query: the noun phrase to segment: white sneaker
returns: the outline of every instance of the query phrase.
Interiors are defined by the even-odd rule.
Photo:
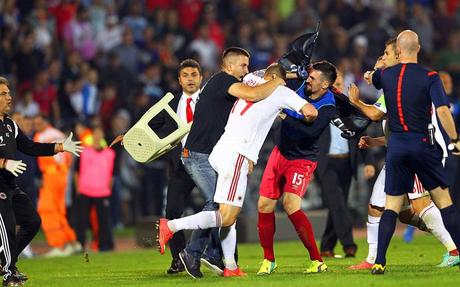
[[[21,253],[20,256],[24,258],[32,258],[34,255],[33,251],[30,245],[31,244],[27,245]]]
[[[69,250],[68,246],[70,245],[67,245],[63,248],[59,248],[55,247],[51,248],[48,252],[43,255],[43,256],[47,258],[60,257],[66,257],[72,254],[72,249],[71,245]]]
[[[83,248],[80,242],[76,241],[71,244],[68,244],[72,246],[73,250],[73,254],[83,253],[81,252],[83,252]]]

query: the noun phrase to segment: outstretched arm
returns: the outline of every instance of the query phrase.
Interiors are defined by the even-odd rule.
[[[271,95],[276,88],[281,85],[285,86],[285,81],[278,77],[270,80],[262,84],[252,87],[243,83],[236,83],[232,84],[228,90],[228,93],[233,96],[247,101],[256,102],[264,99]]]
[[[23,153],[32,156],[51,156],[57,153],[56,148],[56,144],[52,143],[39,143],[33,141],[25,135],[18,126],[18,133],[16,139],[17,145],[17,149]]]
[[[367,149],[367,148],[383,146],[386,144],[386,141],[384,136],[375,138],[367,136],[362,136],[359,141],[358,143],[358,147],[361,149]]]
[[[386,114],[373,105],[370,105],[365,103],[360,100],[358,87],[353,83],[349,86],[348,90],[348,94],[350,102],[357,108],[366,116],[372,120],[375,121],[381,120],[385,115]]]
[[[16,139],[17,145],[17,149],[25,154],[32,156],[51,156],[57,153],[66,151],[72,153],[78,157],[83,149],[80,145],[80,141],[72,141],[72,137],[73,133],[72,132],[65,141],[61,143],[41,143],[35,142],[28,138],[22,131],[18,126],[18,133]]]

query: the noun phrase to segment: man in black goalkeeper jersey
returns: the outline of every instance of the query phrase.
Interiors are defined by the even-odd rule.
[[[12,106],[12,99],[6,78],[0,77],[0,242],[3,249],[0,255],[3,278],[3,286],[20,286],[27,279],[24,275],[17,271],[16,264],[18,255],[32,239],[38,230],[40,221],[38,215],[29,198],[16,186],[15,177],[26,169],[26,164],[14,159],[17,150],[29,155],[36,156],[50,156],[63,151],[71,152],[77,156],[82,150],[78,142],[71,141],[72,134],[62,143],[53,143],[47,144],[34,142],[25,135],[18,126],[8,115]],[[16,234],[16,223],[21,227]]]

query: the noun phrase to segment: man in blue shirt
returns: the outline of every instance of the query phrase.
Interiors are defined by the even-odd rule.
[[[388,118],[391,134],[388,140],[388,149],[386,157],[387,176],[385,183],[386,202],[385,209],[381,218],[379,229],[377,257],[371,274],[384,274],[386,261],[385,254],[394,231],[397,217],[404,200],[404,192],[412,189],[414,176],[416,173],[423,185],[430,193],[433,200],[440,210],[446,228],[451,235],[457,247],[460,247],[460,215],[454,207],[448,191],[445,171],[442,164],[442,151],[430,136],[428,127],[431,123],[431,102],[435,105],[439,120],[455,148],[460,150],[460,144],[453,119],[448,106],[449,102],[446,96],[437,72],[426,69],[417,64],[418,54],[420,47],[417,34],[409,29],[399,34],[397,40],[397,49],[401,63],[386,69],[366,73],[364,77],[371,79],[375,87],[384,91]]]

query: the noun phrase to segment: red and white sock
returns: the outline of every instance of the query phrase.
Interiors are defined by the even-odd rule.
[[[426,225],[428,229],[445,247],[449,251],[453,251],[457,249],[455,244],[449,233],[444,226],[440,211],[432,201],[429,205],[420,212],[420,216]]]
[[[375,259],[377,255],[378,239],[378,232],[380,220],[380,217],[376,217],[368,215],[367,228],[367,240],[369,247],[368,251],[368,255],[366,261],[373,264],[375,263]]]
[[[238,267],[234,256],[237,242],[236,221],[234,224],[229,227],[223,227],[228,229],[228,232],[225,238],[222,239],[221,242],[224,258],[224,263],[226,268],[230,270],[236,270]],[[222,228],[221,231],[222,233]]]

